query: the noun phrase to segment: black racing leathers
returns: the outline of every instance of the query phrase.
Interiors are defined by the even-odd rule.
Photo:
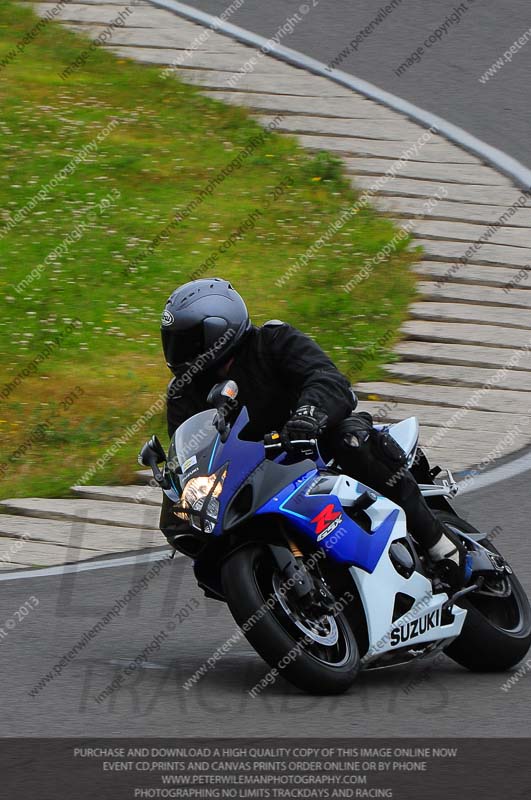
[[[259,328],[253,327],[238,350],[235,360],[226,377],[235,381],[239,389],[238,400],[247,407],[250,419],[246,437],[259,439],[272,430],[281,430],[290,416],[299,406],[310,405],[317,406],[327,414],[329,427],[335,425],[350,414],[356,403],[347,378],[340,373],[331,360],[312,339],[288,324],[271,322]],[[207,408],[206,398],[211,387],[219,378],[207,374],[183,384],[186,374],[179,379],[173,379],[168,388],[168,432],[170,436],[181,423],[192,415]]]
[[[357,402],[347,378],[339,372],[331,360],[312,339],[288,324],[272,321],[259,328],[253,327],[237,352],[226,378],[236,381],[239,389],[238,402],[247,407],[250,422],[244,433],[246,438],[259,440],[273,430],[280,431],[295,410],[307,404],[321,409],[328,417],[326,430],[319,441],[326,459],[335,458],[344,472],[370,486],[401,505],[405,510],[411,532],[424,546],[429,547],[439,539],[441,528],[428,507],[413,477],[394,452],[389,452],[379,434],[371,429],[370,415],[353,413]],[[167,411],[168,431],[170,438],[178,426],[191,416],[207,408],[206,398],[210,389],[221,378],[207,373],[193,376],[184,374],[179,378],[174,378],[168,388]],[[170,503],[164,498],[161,520],[161,529],[169,539],[182,529],[182,524],[171,514]]]

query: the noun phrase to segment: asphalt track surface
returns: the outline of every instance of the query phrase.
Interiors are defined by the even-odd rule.
[[[437,0],[402,0],[374,26],[372,32],[358,41],[337,68],[370,82],[450,121],[531,167],[531,38],[508,57],[499,71],[484,84],[479,79],[531,26],[531,6],[528,0]],[[291,34],[282,36],[280,43],[329,64],[374,20],[381,8],[389,4],[388,0],[263,0],[247,0],[230,18],[229,22],[266,37],[272,37],[299,8],[302,2],[310,9],[295,26]],[[230,5],[229,0],[184,0],[192,7],[217,15]],[[395,71],[420,47],[424,48],[420,58],[398,76]],[[444,24],[457,8],[456,21]],[[435,41],[425,48],[424,43],[433,33]],[[436,29],[442,31],[437,40]]]
[[[429,661],[362,674],[349,692],[341,697],[310,697],[280,680],[253,699],[247,693],[267,672],[268,667],[242,639],[189,691],[182,685],[234,632],[235,626],[224,604],[204,599],[194,580],[190,562],[185,557],[173,559],[142,592],[83,649],[81,653],[34,697],[28,692],[114,604],[153,566],[147,563],[41,578],[37,572],[28,579],[0,582],[0,619],[5,620],[33,594],[40,604],[2,639],[0,650],[3,697],[0,736],[271,736],[528,736],[531,675],[527,673],[506,693],[500,688],[510,673],[481,675],[468,672],[444,656],[425,674]],[[461,514],[486,532],[501,526],[495,542],[514,567],[527,592],[531,594],[531,503],[528,474],[467,495],[457,504]],[[121,672],[124,667],[147,647],[162,630],[167,634],[157,651],[108,698],[99,703],[95,699]],[[404,693],[404,687],[422,672],[425,677],[412,692]],[[194,608],[182,623],[176,613],[186,606]]]

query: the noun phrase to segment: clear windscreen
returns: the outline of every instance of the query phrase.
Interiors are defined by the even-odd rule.
[[[207,474],[211,454],[218,433],[214,425],[214,419],[216,415],[216,409],[209,409],[195,415],[182,423],[173,435],[168,454],[168,464],[170,471],[178,473],[181,485],[194,475],[199,474]]]

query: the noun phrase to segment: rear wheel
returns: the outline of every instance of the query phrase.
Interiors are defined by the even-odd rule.
[[[222,569],[223,590],[231,613],[252,646],[271,667],[274,679],[280,675],[299,688],[313,694],[337,694],[346,691],[355,679],[359,668],[359,655],[356,640],[342,611],[332,614],[316,612],[303,607],[292,592],[281,593],[281,579],[275,563],[267,547],[253,543],[238,550],[229,557]]]
[[[468,612],[460,635],[445,650],[447,655],[461,665],[471,670],[481,672],[506,670],[514,666],[524,658],[531,644],[531,612],[528,599],[523,588],[513,573],[499,577],[489,578],[480,590],[464,597],[458,604]],[[435,512],[440,520],[455,533],[479,533],[476,529],[456,515],[446,512]],[[496,547],[485,538],[480,543],[493,552],[498,554]]]

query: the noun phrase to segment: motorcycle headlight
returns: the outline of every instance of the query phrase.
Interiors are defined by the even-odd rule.
[[[219,502],[218,498],[222,490],[224,480],[228,469],[225,467],[210,476],[200,476],[190,479],[184,488],[181,499],[181,510],[177,512],[177,516],[187,521],[198,530],[203,530],[207,533],[211,533],[215,526],[219,513]],[[204,503],[208,500],[207,507],[203,512]]]

